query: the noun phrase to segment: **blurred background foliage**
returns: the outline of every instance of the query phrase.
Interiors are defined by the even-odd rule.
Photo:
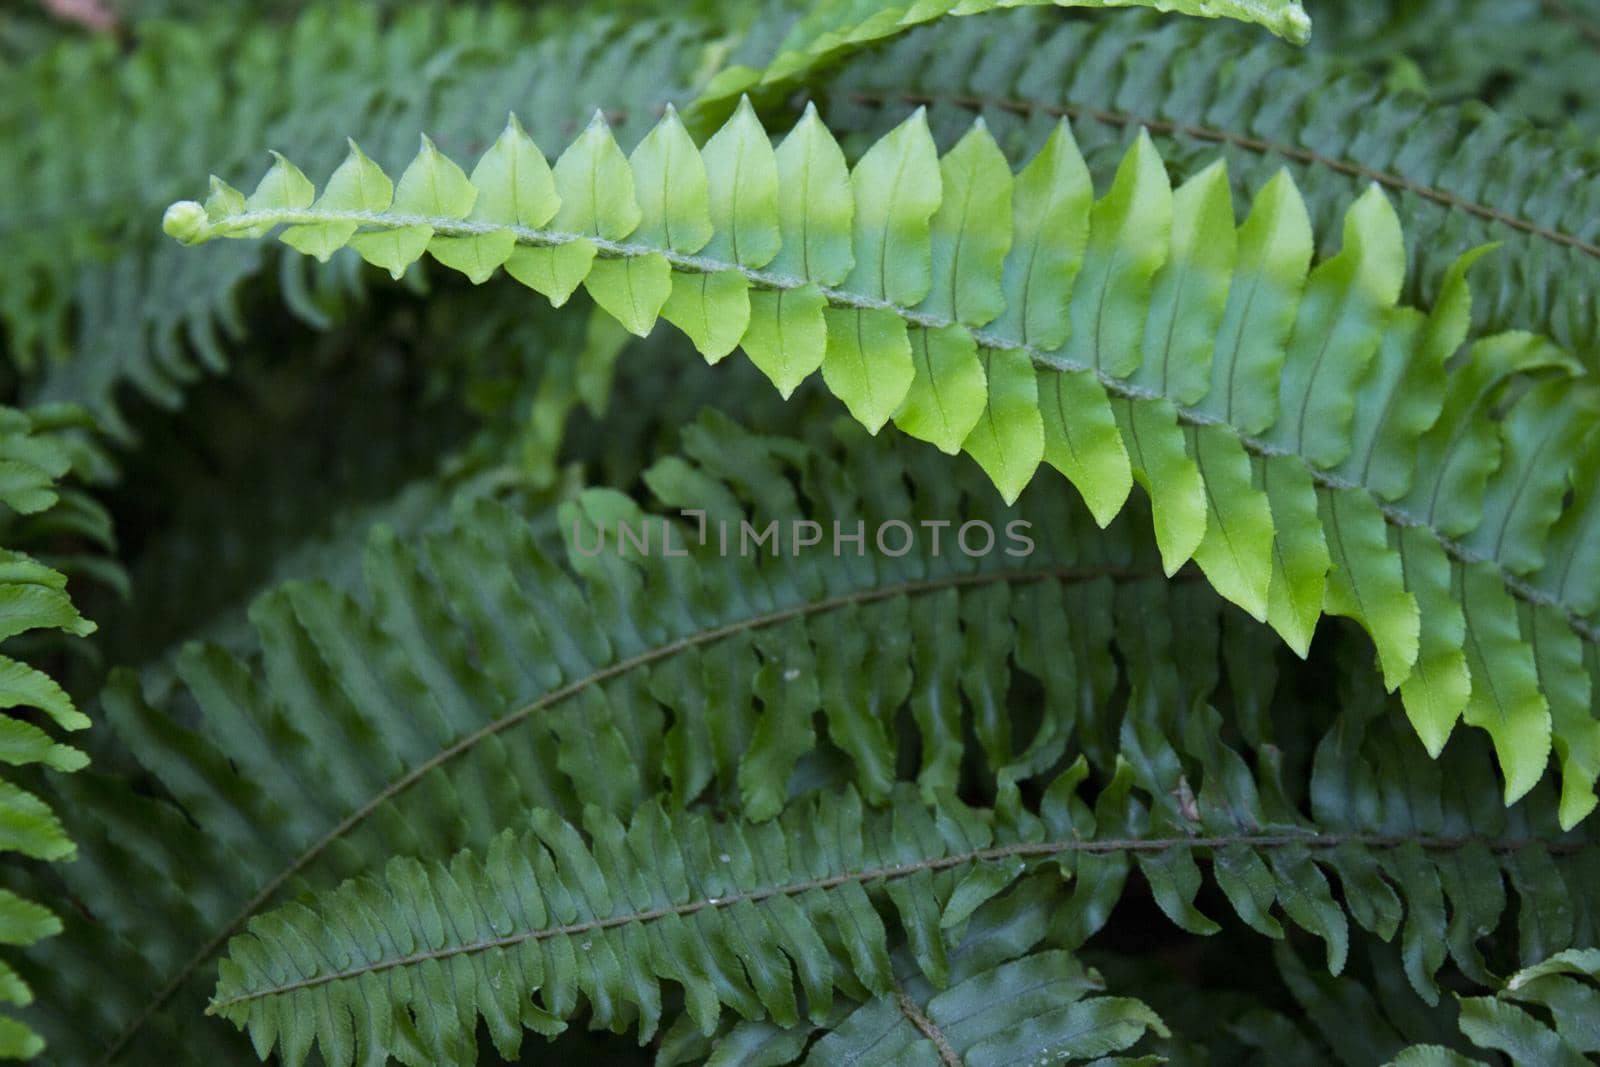
[[[348,134],[391,173],[408,161],[423,131],[455,159],[475,158],[514,110],[541,145],[564,145],[599,107],[627,150],[671,103],[684,107],[717,69],[765,47],[796,17],[793,1],[604,0],[588,3],[310,0],[13,0],[0,14],[0,400],[11,405],[80,404],[98,423],[74,476],[104,511],[30,535],[69,574],[79,607],[101,627],[92,644],[40,640],[38,650],[75,695],[93,695],[109,665],[132,665],[160,680],[178,643],[197,636],[240,645],[251,595],[290,576],[354,584],[366,531],[381,521],[404,533],[431,530],[477,495],[553,504],[589,483],[633,489],[650,458],[669,453],[697,410],[714,406],[770,432],[802,433],[833,410],[820,395],[785,405],[749,365],[711,369],[670,330],[639,341],[582,308],[552,311],[501,276],[479,288],[434,269],[392,282],[344,251],[324,266],[261,242],[222,242],[186,250],[160,234],[161,208],[201,186],[209,170],[240,183],[262,170],[264,145],[289,154],[319,181],[339,160]],[[1572,168],[1600,153],[1600,108],[1593,103],[1600,14],[1579,0],[1320,0],[1312,44],[1302,51],[1241,27],[1209,27],[1219,55],[1233,47],[1282,77],[1346,86],[1351,107],[1450,108],[1508,124]],[[1453,1031],[1404,988],[1397,951],[1382,945],[1356,963],[1367,982],[1306,972],[1313,948],[1297,942],[1275,951],[1263,940],[1171,938],[1145,896],[1091,960],[1117,984],[1136,985],[1184,1033],[1240,1055],[1329,1054],[1355,1026],[1421,1040]],[[952,77],[926,65],[927,50],[969,43],[982,58],[958,74],[975,80],[1051,33],[1067,48],[1106,49],[1127,72],[1138,49],[1179,48],[1190,31],[1139,12],[1003,12],[913,34],[829,71],[815,88],[769,109],[778,126],[814,97],[849,150],[886,128],[872,86]],[[1130,77],[1079,106],[1159,112],[1172,93]],[[983,111],[1008,151],[1035,144],[1049,121],[993,106]],[[1131,131],[1109,123],[1101,134],[1078,134],[1101,189]],[[615,1042],[573,1032],[549,1051],[585,1062],[629,1062]],[[1527,325],[1559,303],[1539,290],[1535,308],[1486,302],[1502,325]],[[982,106],[929,103],[941,145]],[[1337,671],[1321,646],[1296,685],[1311,696]],[[101,731],[87,746],[105,770],[128,766]],[[1315,137],[1320,116],[1308,107],[1282,120]],[[1594,338],[1593,322],[1574,318],[1566,329],[1576,349]],[[1255,183],[1282,159],[1270,158],[1238,180]],[[1231,1027],[1235,1009],[1256,1013],[1254,1027]],[[1017,77],[1043,100],[1048,79]]]

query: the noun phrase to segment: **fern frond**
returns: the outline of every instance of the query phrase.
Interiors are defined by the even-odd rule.
[[[1543,774],[1556,736],[1570,826],[1594,808],[1600,741],[1585,650],[1595,646],[1600,509],[1573,461],[1599,446],[1586,416],[1600,395],[1561,351],[1535,335],[1508,333],[1475,339],[1461,367],[1445,369],[1468,335],[1470,252],[1452,268],[1431,313],[1397,305],[1405,269],[1404,237],[1389,200],[1373,185],[1347,211],[1340,253],[1312,267],[1313,233],[1303,199],[1286,171],[1264,186],[1238,228],[1223,165],[1208,167],[1173,191],[1152,140],[1141,134],[1100,201],[1064,122],[1016,178],[981,121],[940,161],[921,110],[868,150],[852,170],[813,110],[774,152],[747,103],[699,153],[671,111],[627,159],[599,114],[551,168],[514,119],[469,177],[427,141],[396,185],[355,146],[321,193],[281,156],[250,198],[214,178],[210,199],[169,208],[166,231],[185,241],[260,236],[281,224],[288,244],[324,258],[346,244],[398,276],[426,252],[479,278],[498,266],[560,305],[581,285],[631,332],[646,334],[660,315],[680,324],[713,362],[737,339],[785,395],[813,370],[872,433],[893,417],[912,433],[971,453],[1012,500],[1044,461],[1075,482],[1100,522],[1117,513],[1137,479],[1152,498],[1156,538],[1168,574],[1192,558],[1221,592],[1303,652],[1322,613],[1351,616],[1372,635],[1388,688],[1398,689],[1428,750],[1439,752],[1458,717],[1491,733],[1505,773],[1507,802],[1524,795]],[[1518,395],[1506,383],[1536,373],[1552,382]]]
[[[933,1052],[941,1063],[990,1064],[1099,1062],[1102,1057],[1126,1051],[1148,1033],[1166,1035],[1159,1017],[1136,998],[1090,995],[1102,988],[1100,978],[1060,950],[1040,952],[975,975],[941,992],[921,981],[852,1012],[810,1049],[805,1062],[822,1067],[858,1063],[866,1054],[924,1058]],[[719,1063],[739,1062],[725,1057]]]
[[[314,1043],[334,1067],[390,1057],[441,1064],[473,1062],[472,1034],[482,1017],[502,1055],[516,1055],[524,1028],[553,1034],[584,1004],[598,1026],[651,1038],[660,1023],[663,981],[681,985],[689,1014],[707,1035],[717,1028],[721,1004],[782,1027],[829,1022],[835,995],[885,998],[823,1039],[816,1054],[845,1050],[904,1006],[888,953],[891,924],[902,929],[923,977],[947,1004],[973,991],[953,982],[946,948],[980,904],[995,900],[1027,871],[1055,868],[1075,885],[1051,936],[1074,947],[1100,929],[1136,866],[1171,920],[1195,934],[1218,928],[1194,907],[1203,855],[1239,917],[1268,936],[1284,936],[1271,908],[1325,940],[1332,973],[1344,967],[1349,917],[1386,940],[1401,930],[1408,977],[1425,1000],[1439,999],[1431,975],[1450,951],[1477,952],[1453,939],[1445,920],[1447,897],[1458,921],[1497,927],[1505,896],[1485,907],[1484,889],[1511,873],[1529,908],[1549,914],[1587,863],[1537,831],[1498,838],[1448,829],[1463,812],[1450,800],[1424,815],[1416,801],[1441,795],[1437,783],[1407,780],[1416,742],[1364,737],[1360,717],[1339,723],[1322,744],[1310,787],[1316,807],[1336,796],[1314,828],[1281,808],[1235,753],[1218,744],[1215,711],[1188,719],[1186,747],[1200,770],[1196,792],[1184,791],[1185,763],[1148,724],[1133,715],[1123,727],[1124,757],[1091,805],[1076,795],[1089,770],[1081,758],[1048,788],[1036,814],[1004,788],[994,812],[979,812],[946,795],[929,805],[911,786],[899,787],[884,810],[866,809],[853,791],[802,800],[770,824],[718,819],[647,804],[627,823],[591,807],[580,828],[541,811],[524,832],[507,831],[483,852],[464,852],[445,864],[392,860],[381,881],[365,879],[259,917],[229,948],[212,1010],[249,1029],[262,1055],[276,1047],[289,1065],[302,1063]],[[1071,1013],[1104,1054],[1126,1046],[1160,1021],[1141,1006],[1104,1000]],[[1480,753],[1450,766],[1467,790],[1492,789],[1493,765]]]
[[[8,655],[0,657],[0,761],[13,768],[35,765],[57,772],[75,772],[89,762],[83,752],[55,740],[46,726],[65,731],[79,731],[90,724],[61,685],[40,670]],[[73,468],[74,449],[68,428],[79,421],[71,411],[43,411],[39,415],[0,406],[0,502],[15,516],[45,516],[63,500],[60,484]],[[0,551],[0,642],[34,630],[83,637],[96,628],[76,610],[66,589],[67,576],[24,553],[7,548]],[[55,812],[38,795],[9,778],[0,780],[0,848],[42,862],[72,859],[77,849]],[[63,924],[49,908],[8,889],[0,889],[0,943],[27,946],[60,933]],[[32,1058],[46,1045],[34,1030],[12,1015],[0,1016],[0,1058]],[[8,963],[0,962],[0,1002],[23,1007],[33,1001],[33,989]],[[63,524],[69,531],[79,524],[69,517]]]
[[[1120,1051],[1162,1023],[1138,1001],[1086,996],[1092,979],[1063,952],[1042,953],[961,979],[930,1004],[931,986],[897,987],[885,929],[867,887],[890,894],[911,942],[932,951],[943,987],[951,977],[942,947],[946,932],[1012,880],[984,869],[1012,851],[954,798],[928,811],[906,790],[887,813],[866,813],[854,792],[805,802],[760,827],[646,806],[627,825],[594,811],[579,828],[537,812],[529,831],[501,835],[480,859],[465,852],[446,865],[393,860],[380,880],[347,883],[309,908],[284,909],[262,916],[231,947],[211,1010],[250,1030],[259,1054],[277,1048],[285,1063],[298,1067],[315,1041],[325,1062],[338,1066],[395,1056],[438,1064],[475,1062],[477,1018],[483,1017],[502,1056],[517,1056],[525,1027],[552,1035],[582,1000],[593,1007],[595,1025],[653,1036],[661,1016],[661,981],[681,983],[690,1013],[710,1032],[723,1002],[786,1027],[831,1016],[835,991],[885,998],[845,1019],[816,1050],[817,1062],[852,1062],[851,1045],[863,1041],[879,1055],[899,1045],[963,1046],[972,1063],[1013,1063],[1043,1055],[1069,1062]]]
[[[559,514],[530,520],[481,499],[415,546],[380,530],[364,553],[365,586],[353,597],[324,583],[292,582],[259,599],[249,614],[258,635],[246,660],[204,643],[188,646],[176,662],[177,688],[153,674],[148,695],[124,673],[102,699],[108,723],[183,809],[95,781],[63,787],[84,855],[62,875],[92,918],[42,958],[38,981],[50,984],[50,1037],[81,1062],[103,1062],[133,1047],[176,1058],[228,1054],[218,1035],[189,1025],[212,954],[258,910],[301,884],[326,885],[372,867],[394,847],[434,857],[487,839],[537,805],[576,819],[586,801],[621,817],[663,787],[677,805],[712,797],[769,818],[806,782],[852,780],[873,803],[887,799],[901,765],[897,724],[908,715],[918,741],[914,773],[929,794],[959,782],[968,718],[993,769],[1020,776],[1043,769],[1079,730],[1095,759],[1115,756],[1116,648],[1150,678],[1141,691],[1176,709],[1218,686],[1218,643],[1238,625],[1199,581],[1166,582],[1148,539],[1098,536],[1088,515],[1041,491],[1004,510],[975,471],[954,480],[937,453],[866,441],[844,469],[797,446],[711,425],[686,431],[691,458],[661,461],[645,477],[665,508],[707,508],[708,542],[698,546],[694,520],[672,524],[671,549],[693,548],[691,557],[661,557],[665,527],[614,493],[590,490]],[[959,550],[956,527],[920,531],[914,551],[897,559],[874,551],[873,530],[892,519],[987,521],[998,543],[981,559]],[[862,558],[787,552],[792,523],[813,517],[830,538],[835,517],[845,537],[866,524]],[[726,522],[736,555],[745,522],[758,534],[773,520],[784,526],[785,554],[757,546],[746,558],[718,558],[719,524]],[[620,520],[652,540],[650,557],[579,554]],[[100,960],[139,977],[113,999],[71,979]],[[1013,723],[1002,699],[1023,672],[1045,689],[1033,717]],[[1006,555],[1008,523],[1032,521],[1033,554]],[[1241,631],[1233,640],[1255,652],[1250,669],[1270,679],[1271,648]],[[191,896],[189,872],[230,871],[228,886]],[[132,876],[151,889],[134,901],[118,890]],[[1087,616],[1075,625],[1064,607],[1070,598]]]
[[[1004,7],[1051,6],[1062,8],[1109,8],[1140,6],[1211,19],[1230,19],[1257,24],[1298,45],[1310,38],[1311,21],[1298,0],[937,0],[911,3],[900,0],[827,0],[810,6],[778,41],[769,56],[748,57],[757,67],[739,61],[720,70],[696,99],[690,113],[691,121],[714,115],[716,122],[726,118],[742,94],[767,94],[785,91],[813,80],[823,67],[875,43],[919,26],[953,16],[978,15]],[[767,35],[758,29],[755,43],[759,50]]]
[[[1321,256],[1337,251],[1339,221],[1350,201],[1375,182],[1396,199],[1405,220],[1410,255],[1404,299],[1420,308],[1436,304],[1455,259],[1488,242],[1501,247],[1479,265],[1473,323],[1483,333],[1519,329],[1545,334],[1578,355],[1591,371],[1600,368],[1600,319],[1590,297],[1600,280],[1600,184],[1592,154],[1549,133],[1472,103],[1439,103],[1411,90],[1391,87],[1336,49],[1307,52],[1225,22],[1205,26],[1129,11],[1092,19],[1051,20],[1023,10],[941,22],[911,33],[875,54],[855,61],[812,91],[831,129],[869,139],[887,133],[910,107],[925,105],[937,144],[952,145],[980,115],[1012,159],[1036,152],[1061,117],[1069,118],[1096,181],[1108,181],[1120,158],[1144,130],[1156,142],[1176,184],[1223,157],[1236,196],[1246,201],[1286,168],[1303,194]],[[1528,33],[1502,34],[1507,40],[1529,40]]]

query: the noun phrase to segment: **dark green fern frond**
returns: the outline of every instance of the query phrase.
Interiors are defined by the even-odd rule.
[[[1319,822],[1306,824],[1218,740],[1214,712],[1195,711],[1186,724],[1187,762],[1136,712],[1123,723],[1123,757],[1091,805],[1076,794],[1089,771],[1082,757],[1047,789],[1036,814],[1005,787],[993,812],[979,812],[946,795],[929,806],[909,785],[898,789],[883,812],[864,808],[854,791],[801,800],[770,824],[716,820],[647,803],[628,824],[591,807],[580,828],[541,811],[525,832],[507,832],[485,850],[433,865],[393,860],[381,882],[363,881],[260,917],[231,946],[212,1009],[250,1030],[262,1054],[276,1046],[288,1064],[301,1064],[314,1042],[334,1067],[395,1056],[406,1062],[471,1063],[473,1029],[483,1017],[503,1055],[516,1055],[524,1027],[552,1034],[583,1005],[597,1026],[651,1037],[661,1021],[662,981],[682,986],[687,1011],[704,1034],[716,1032],[720,1005],[785,1026],[832,1023],[834,996],[884,998],[832,1030],[815,1051],[838,1049],[900,1028],[893,1006],[906,991],[888,955],[891,927],[902,930],[924,980],[951,1001],[978,994],[953,980],[947,952],[978,905],[998,899],[1025,871],[1055,867],[1074,889],[1050,930],[1051,941],[1077,947],[1102,926],[1136,867],[1171,920],[1194,934],[1215,933],[1216,923],[1195,909],[1203,858],[1241,919],[1270,937],[1284,936],[1273,910],[1325,940],[1332,973],[1344,968],[1350,919],[1383,939],[1401,936],[1407,976],[1424,1000],[1438,1001],[1431,975],[1448,955],[1481,971],[1474,931],[1497,928],[1508,897],[1491,890],[1509,875],[1521,896],[1523,932],[1564,942],[1593,932],[1595,898],[1577,886],[1593,857],[1590,844],[1552,839],[1549,797],[1535,801],[1533,822],[1462,822],[1494,780],[1487,754],[1453,746],[1450,768],[1461,794],[1410,777],[1418,747],[1380,727],[1368,738],[1359,716],[1341,721],[1322,743],[1310,787]],[[1140,1006],[1101,1001],[1076,1020],[1111,1053],[1160,1023]],[[757,1036],[735,1030],[723,1040],[737,1047]]]
[[[1125,1049],[1162,1022],[1138,1001],[1092,996],[1092,978],[1064,952],[1039,953],[977,974],[950,973],[945,935],[1014,879],[1001,871],[1027,855],[954,798],[927,811],[908,788],[887,813],[866,812],[854,792],[798,803],[777,820],[757,827],[645,806],[627,825],[593,811],[580,829],[540,812],[528,831],[500,836],[481,858],[464,853],[446,865],[393,860],[380,881],[349,882],[315,904],[268,913],[231,945],[212,1010],[251,1030],[259,1054],[275,1049],[290,1067],[303,1063],[314,1040],[332,1067],[397,1059],[443,1065],[476,1062],[474,1031],[481,1015],[503,1056],[517,1056],[525,1027],[549,1035],[561,1029],[580,1001],[592,1007],[594,1025],[651,1037],[661,1021],[661,980],[682,984],[688,1011],[707,1033],[715,1028],[722,1003],[788,1027],[832,1017],[835,994],[883,998],[844,1017],[815,1051],[813,1062],[853,1062],[864,1048],[881,1057],[895,1049],[962,1052],[964,1063],[1075,1062]],[[940,995],[925,981],[901,987],[887,952],[888,933],[871,897],[887,892],[923,967],[935,971]]]
[[[1046,19],[1028,10],[941,21],[850,65],[813,91],[831,129],[879,137],[900,121],[907,108],[925,105],[937,143],[952,146],[979,115],[1014,160],[1033,154],[1062,117],[1069,118],[1096,182],[1107,182],[1122,156],[1143,131],[1152,137],[1177,184],[1223,157],[1236,197],[1247,202],[1284,169],[1303,193],[1321,256],[1336,252],[1339,220],[1350,201],[1376,182],[1397,204],[1406,229],[1409,256],[1403,298],[1420,307],[1435,303],[1458,256],[1489,242],[1500,246],[1477,270],[1474,328],[1486,332],[1519,329],[1542,333],[1579,355],[1589,369],[1600,368],[1600,315],[1591,296],[1600,281],[1600,171],[1593,154],[1476,103],[1437,104],[1418,92],[1389,87],[1336,50],[1307,52],[1227,23],[1201,25],[1125,11],[1094,19]]]
[[[1406,265],[1403,233],[1388,198],[1374,185],[1347,210],[1339,253],[1312,266],[1313,233],[1303,199],[1286,171],[1264,186],[1237,227],[1224,165],[1214,163],[1173,191],[1151,139],[1141,134],[1100,200],[1064,122],[1016,176],[981,122],[940,160],[921,110],[869,149],[852,170],[813,110],[775,151],[748,105],[698,152],[673,112],[625,158],[600,114],[551,168],[514,119],[469,177],[428,140],[396,185],[356,146],[321,193],[281,156],[249,198],[217,179],[205,205],[181,201],[167,211],[166,230],[184,241],[260,236],[285,223],[282,240],[322,259],[346,245],[398,276],[426,253],[478,280],[500,267],[559,306],[580,284],[630,331],[645,335],[661,315],[682,328],[713,363],[740,344],[785,395],[814,370],[871,432],[890,420],[947,451],[967,450],[1012,499],[1046,462],[1074,481],[1101,522],[1118,512],[1137,479],[1152,499],[1156,539],[1169,575],[1192,557],[1217,589],[1303,652],[1322,613],[1352,616],[1372,635],[1388,688],[1401,689],[1420,736],[1437,753],[1460,717],[1494,737],[1512,802],[1543,775],[1555,739],[1569,826],[1594,808],[1600,729],[1591,705],[1600,590],[1600,505],[1585,474],[1600,451],[1592,420],[1600,395],[1561,351],[1534,334],[1508,333],[1474,339],[1461,361],[1472,301],[1465,276],[1482,249],[1456,260],[1430,313],[1397,304]]]
[[[1060,950],[1040,952],[973,975],[945,990],[937,990],[919,979],[850,1013],[805,1053],[805,1063],[818,1067],[853,1064],[878,1055],[917,1060],[938,1056],[937,1062],[982,1065],[1102,1062],[1109,1054],[1126,1052],[1148,1034],[1166,1032],[1158,1016],[1135,998],[1101,995],[1104,981]],[[724,1042],[710,1065],[757,1062],[740,1058],[744,1049]],[[769,1047],[761,1063],[799,1062],[799,1056],[779,1059]],[[1159,1062],[1148,1056],[1130,1060]]]
[[[664,527],[618,494],[592,489],[560,513],[560,538],[485,500],[415,547],[381,531],[368,547],[360,601],[320,583],[290,583],[259,600],[251,611],[261,651],[242,661],[211,645],[190,645],[176,661],[180,689],[143,695],[130,676],[118,679],[103,701],[111,726],[199,826],[97,780],[66,790],[84,856],[64,874],[87,915],[40,963],[52,1010],[40,1023],[81,1062],[100,1062],[136,1047],[184,1062],[230,1046],[185,1024],[203,994],[212,955],[255,912],[300,884],[326,885],[367,869],[396,849],[434,857],[487,839],[537,805],[576,819],[587,802],[622,817],[664,786],[678,805],[707,797],[768,818],[807,783],[854,781],[872,802],[886,801],[903,766],[898,723],[911,722],[917,751],[909,770],[931,795],[973,775],[1035,773],[1055,760],[1076,730],[1096,760],[1115,756],[1111,710],[1120,679],[1111,648],[1140,665],[1148,698],[1182,708],[1218,686],[1218,642],[1239,625],[1199,581],[1166,583],[1152,545],[1127,533],[1102,538],[1084,512],[1041,491],[1004,510],[976,471],[953,481],[936,452],[863,446],[844,469],[797,446],[710,427],[686,435],[692,461],[661,461],[646,477],[665,507],[706,508],[710,540],[686,558],[660,556]],[[828,536],[864,524],[862,556],[775,555],[759,544],[744,558],[719,558],[719,522],[746,539],[812,516]],[[922,530],[910,555],[882,556],[871,543],[878,525],[912,516],[956,525]],[[604,524],[613,551],[619,520],[652,541],[650,557],[584,556]],[[115,995],[87,996],[82,974],[109,963],[140,978]],[[998,700],[1026,674],[1046,696],[1018,723]],[[959,524],[980,519],[995,532],[993,552],[974,559],[957,544]],[[992,770],[964,769],[962,738],[970,719]],[[196,897],[184,872],[229,871],[227,887]],[[1010,556],[1007,525],[1031,520],[1034,552]],[[1254,670],[1270,680],[1271,648],[1239,632]],[[694,545],[694,519],[673,524],[672,548]],[[133,869],[151,890],[135,901],[118,891]],[[1087,613],[1074,625],[1064,606],[1069,600]],[[866,641],[874,631],[901,635],[896,642]]]
[[[794,1061],[808,1050],[823,1063],[862,1055],[875,1040],[914,1060],[933,1054],[940,1064],[981,1042],[1029,1033],[1028,1020],[1045,1015],[1050,1003],[1041,1004],[1013,980],[1029,973],[1045,978],[1037,988],[1050,991],[1064,1006],[1106,989],[1105,978],[1060,951],[1038,949],[1061,906],[1050,873],[1023,877],[1014,889],[979,906],[945,954],[951,990],[947,996],[927,980],[903,934],[894,933],[890,954],[893,988],[887,995],[864,1001],[837,995],[825,1019],[807,1018],[794,1027],[781,1027],[769,1020],[731,1020],[715,1034],[705,1035],[691,1016],[683,1013],[660,1039],[656,1067],[702,1062],[709,1067],[777,1067]],[[1122,1020],[1134,1024],[1122,1033],[1139,1030],[1140,1009],[1124,1002]],[[1032,1039],[1048,1041],[1059,1034],[1052,1026],[1032,1028]],[[844,1033],[826,1045],[812,1044],[820,1034],[840,1028]],[[1056,1013],[1050,1021],[1061,1023],[1063,1015],[1081,1018],[1096,1008]],[[1090,1028],[1086,1037],[1109,1037],[1104,1028]],[[1059,1050],[1071,1057],[1082,1045]],[[952,1024],[953,1013],[963,1017]]]
[[[1393,937],[1414,893],[1421,918],[1403,927],[1420,990],[1450,952],[1457,967],[1483,966],[1474,942],[1448,931],[1496,930],[1508,899],[1485,888],[1508,876],[1541,910],[1570,897],[1540,946],[1566,946],[1592,925],[1585,893],[1557,840],[1548,790],[1507,813],[1496,804],[1491,762],[1464,737],[1447,748],[1441,775],[1388,773],[1421,758],[1417,743],[1351,719],[1323,747],[1315,803],[1287,799],[1266,745],[1255,777],[1217,739],[1214,702],[1260,744],[1278,739],[1263,712],[1277,669],[1272,646],[1201,583],[1162,579],[1156,549],[1121,528],[1100,536],[1084,513],[1040,490],[1002,511],[974,470],[956,478],[932,450],[867,444],[854,433],[845,471],[791,442],[767,441],[713,425],[686,434],[692,462],[662,461],[646,478],[666,507],[706,507],[711,543],[686,558],[660,555],[664,536],[618,494],[592,490],[561,515],[569,571],[552,560],[520,518],[483,503],[415,551],[380,533],[369,549],[364,603],[315,585],[293,584],[256,604],[260,667],[196,645],[178,661],[185,689],[150,707],[126,678],[106,697],[111,723],[183,808],[131,797],[115,782],[92,780],[68,791],[84,856],[63,874],[86,912],[36,963],[51,1009],[39,1022],[78,1061],[107,1063],[135,1046],[181,1063],[229,1054],[225,1036],[189,1022],[221,942],[294,886],[324,888],[395,853],[442,857],[461,844],[481,847],[535,804],[575,822],[586,808],[621,819],[663,786],[673,809],[712,803],[759,819],[798,793],[850,784],[876,804],[887,803],[913,777],[931,799],[968,786],[1012,797],[1000,825],[1031,826],[1005,785],[1086,755],[1050,803],[1083,836],[1176,836],[1199,851],[1222,839],[1266,852],[1216,876],[1242,915],[1273,932],[1272,899],[1282,899],[1286,917],[1326,938],[1330,963],[1343,960],[1350,924],[1326,890],[1328,876],[1365,887],[1351,913],[1360,927]],[[734,541],[805,515],[871,531],[889,520],[941,522],[947,514],[1002,530],[1016,518],[1033,522],[1031,555],[970,557],[950,540],[894,558],[863,544],[864,555],[716,554],[721,521]],[[1101,927],[1135,866],[1162,887],[1161,904],[1185,930],[1212,928],[1195,910],[1198,868],[1135,850],[1095,859],[1098,890],[1078,900],[1075,944]],[[621,520],[652,538],[653,555],[578,552]],[[1375,675],[1359,666],[1348,673],[1366,682],[1344,702],[1378,715],[1386,707]],[[1451,860],[1432,874],[1409,869],[1411,840]],[[105,967],[140,979],[86,998]],[[197,896],[191,872],[228,871],[228,883]],[[1442,779],[1460,787],[1435,817],[1425,801]],[[1461,925],[1436,928],[1435,879]],[[1105,788],[1092,803],[1068,788],[1089,773]],[[1328,847],[1348,840],[1384,846],[1368,857]],[[130,877],[151,888],[134,901],[115,889]],[[672,546],[693,544],[694,521],[676,526]],[[1041,694],[1012,709],[1006,696],[1022,686]]]

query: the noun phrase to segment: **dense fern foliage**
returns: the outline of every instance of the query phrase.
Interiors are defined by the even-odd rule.
[[[0,18],[0,382],[0,676],[5,682],[0,810],[0,1056],[64,1064],[917,1064],[1571,1064],[1600,1055],[1600,111],[1591,102],[1600,17],[1593,0],[917,0],[478,2],[38,0]]]

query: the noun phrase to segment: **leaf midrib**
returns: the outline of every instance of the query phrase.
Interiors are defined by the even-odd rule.
[[[546,247],[587,239],[604,259],[660,255],[681,273],[738,272],[756,289],[784,291],[813,285],[831,305],[848,309],[889,311],[911,326],[935,329],[957,325],[953,319],[921,312],[895,303],[777,271],[753,268],[698,254],[691,255],[627,240],[608,240],[560,230],[441,217],[367,212],[344,212],[310,208],[301,210],[244,212],[210,224],[207,239],[280,224],[347,222],[384,227],[429,226],[439,235],[471,237],[498,230],[511,230],[521,243]],[[1390,525],[1427,529],[1448,555],[1464,563],[1482,563],[1492,567],[1513,597],[1560,611],[1571,628],[1587,641],[1600,643],[1600,628],[1561,598],[1510,572],[1498,561],[1441,532],[1429,520],[1418,517],[1378,496],[1367,486],[1315,465],[1295,450],[1279,447],[1199,408],[1178,403],[1162,391],[1149,389],[1054,351],[1045,351],[1023,341],[994,334],[991,327],[969,331],[980,346],[1024,352],[1038,368],[1065,372],[1088,371],[1094,373],[1109,394],[1132,400],[1161,400],[1172,404],[1180,421],[1195,426],[1220,425],[1232,432],[1247,451],[1264,457],[1283,456],[1299,459],[1312,481],[1325,488],[1366,490]]]
[[[1557,842],[1535,837],[1446,836],[1415,833],[1381,833],[1357,831],[1323,834],[1305,831],[1093,840],[1077,838],[1040,842],[1019,842],[916,860],[909,863],[872,867],[714,897],[705,896],[677,905],[636,911],[431,950],[271,986],[210,1002],[207,1014],[217,1014],[239,1004],[435,960],[448,959],[564,936],[573,936],[743,904],[871,882],[888,882],[921,873],[1015,858],[1038,858],[1069,854],[1154,853],[1176,848],[1213,849],[1240,847],[1279,849],[1332,849],[1351,844],[1378,851],[1410,846],[1437,852],[1453,852],[1476,844],[1500,855],[1534,847],[1552,854],[1567,854],[1588,847],[1585,842]]]

